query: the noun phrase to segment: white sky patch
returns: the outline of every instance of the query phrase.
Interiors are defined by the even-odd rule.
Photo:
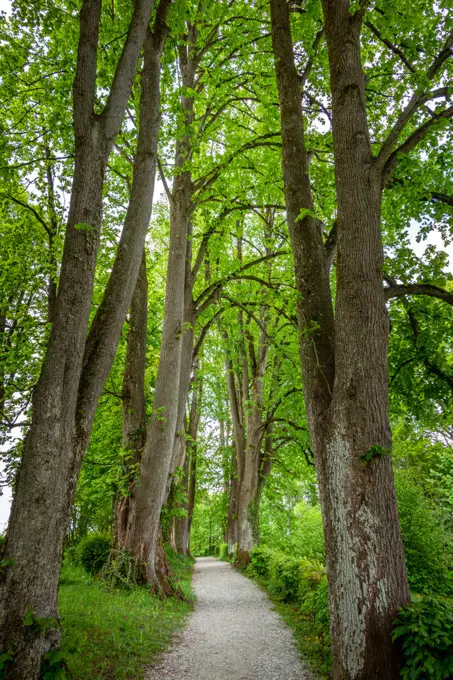
[[[0,0],[0,11],[2,12],[6,12],[7,15],[10,15],[12,11],[12,2],[9,0]]]
[[[422,258],[425,251],[428,245],[434,245],[436,249],[445,251],[449,257],[449,271],[453,274],[453,244],[445,246],[441,235],[439,231],[433,230],[428,234],[426,239],[419,242],[416,239],[419,229],[417,222],[413,221],[409,228],[410,244],[415,253],[418,257]]]

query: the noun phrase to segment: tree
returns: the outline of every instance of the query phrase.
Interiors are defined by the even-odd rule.
[[[271,0],[272,32],[281,112],[285,193],[295,261],[296,280],[301,296],[299,318],[306,407],[315,456],[323,510],[332,629],[334,678],[399,677],[398,652],[391,644],[391,625],[396,610],[408,601],[409,596],[390,459],[391,437],[388,413],[387,344],[388,329],[382,281],[383,258],[380,214],[381,194],[402,153],[411,151],[438,119],[451,115],[448,107],[413,132],[395,151],[396,142],[418,107],[439,93],[428,92],[427,85],[420,87],[396,121],[376,158],[372,154],[365,98],[365,80],[361,56],[360,37],[366,6],[353,7],[349,2],[322,2],[329,60],[337,209],[336,233],[337,249],[335,321],[328,278],[328,249],[323,245],[321,226],[315,216],[308,175],[308,165],[300,98],[314,61],[310,58],[301,77],[295,69],[288,5],[280,0]],[[426,73],[430,85],[449,55],[451,36]]]
[[[103,113],[98,116],[94,110],[96,87],[96,63],[102,2],[85,2],[81,11],[77,68],[74,86],[74,129],[76,152],[73,184],[56,308],[45,361],[33,398],[33,419],[26,441],[6,540],[5,557],[11,561],[6,571],[1,590],[1,643],[4,650],[14,645],[14,659],[7,672],[10,678],[33,678],[38,676],[43,655],[58,642],[59,634],[55,626],[28,630],[24,624],[24,617],[28,607],[37,618],[55,618],[58,581],[64,537],[69,521],[71,505],[82,458],[87,446],[98,398],[110,366],[138,273],[153,198],[143,204],[142,193],[149,194],[154,182],[152,145],[157,145],[156,113],[160,101],[154,97],[158,88],[161,54],[165,29],[158,21],[156,35],[149,31],[147,42],[148,59],[142,96],[149,109],[143,108],[148,125],[146,132],[142,129],[142,147],[137,154],[133,192],[137,200],[132,200],[123,232],[123,245],[131,244],[129,250],[119,249],[110,285],[85,343],[101,224],[103,180],[112,146],[120,129],[145,36],[152,5],[151,0],[136,3],[125,43]],[[122,303],[114,297],[117,290],[123,290]],[[40,581],[35,580],[36,569],[40,574]],[[99,334],[105,344],[99,343]]]

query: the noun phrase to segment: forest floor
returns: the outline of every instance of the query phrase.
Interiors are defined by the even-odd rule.
[[[282,621],[266,595],[258,586],[235,570],[229,564],[213,558],[199,558],[196,563],[193,587],[198,600],[186,630],[176,640],[170,651],[166,653],[159,664],[149,669],[145,680],[257,680],[310,680],[312,676],[299,659],[290,631]]]

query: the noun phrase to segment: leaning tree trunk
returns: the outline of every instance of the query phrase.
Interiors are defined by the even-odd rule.
[[[64,537],[68,525],[74,489],[74,452],[72,441],[75,426],[79,383],[81,375],[102,217],[102,196],[104,176],[111,148],[120,128],[150,16],[153,0],[140,0],[136,3],[124,49],[119,62],[106,107],[101,115],[94,116],[97,52],[102,0],[84,0],[80,15],[80,32],[74,92],[75,167],[57,301],[47,352],[39,381],[33,396],[33,419],[26,440],[13,503],[4,555],[9,564],[3,575],[0,591],[0,649],[15,649],[5,677],[16,680],[32,680],[38,676],[43,655],[58,642],[60,635],[57,624],[46,631],[24,626],[24,614],[29,608],[37,618],[57,618],[57,591]]]
[[[146,257],[144,253],[130,309],[129,325],[122,394],[123,416],[123,427],[122,442],[123,450],[127,452],[123,462],[124,488],[119,489],[115,503],[114,518],[114,544],[119,548],[123,547],[127,526],[135,511],[135,501],[134,490],[138,469],[146,439],[146,416],[145,383],[148,297],[148,284],[146,270]]]
[[[125,545],[143,565],[143,576],[155,592],[166,593],[172,591],[166,574],[160,571],[157,559],[159,542],[160,515],[167,492],[167,485],[172,462],[172,456],[178,416],[178,404],[181,368],[181,350],[184,331],[184,291],[187,247],[188,224],[190,217],[192,186],[191,172],[186,167],[191,154],[190,136],[187,132],[176,144],[175,168],[179,169],[173,184],[170,218],[170,247],[168,264],[163,331],[153,409],[140,469],[140,482],[136,489],[136,508],[135,521],[127,526]],[[180,49],[180,62],[183,75],[184,93],[181,100],[186,126],[190,125],[193,119],[193,96],[187,96],[187,89],[192,90],[194,82],[194,63],[191,57],[191,47],[196,33],[192,28],[188,44]]]
[[[337,217],[338,239],[336,317],[336,375],[331,414],[332,420],[325,447],[326,468],[321,484],[323,491],[331,607],[334,678],[362,679],[399,678],[399,655],[391,640],[392,622],[398,608],[410,600],[398,517],[390,452],[392,441],[389,421],[387,355],[388,325],[382,281],[383,252],[380,222],[381,182],[374,169],[366,112],[365,81],[361,60],[360,37],[363,14],[361,10],[352,15],[349,0],[323,1],[329,59],[332,101],[334,152],[338,208]]]

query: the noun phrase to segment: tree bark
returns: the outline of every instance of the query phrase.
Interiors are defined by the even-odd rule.
[[[287,3],[283,0],[271,0],[272,34],[281,112],[284,180],[289,225],[295,259],[296,284],[303,297],[300,303],[301,353],[306,406],[319,483],[325,535],[332,637],[334,680],[358,680],[399,677],[398,655],[391,642],[391,623],[397,608],[407,602],[409,596],[397,513],[390,457],[386,454],[391,445],[387,399],[387,332],[382,283],[382,255],[379,183],[374,179],[366,116],[363,73],[360,58],[360,14],[350,15],[348,0],[324,1],[332,94],[334,148],[338,209],[337,230],[338,235],[336,317],[334,326],[325,252],[316,220],[306,212],[313,211],[304,142],[300,91],[294,60]],[[364,466],[362,456],[371,454],[371,460]]]
[[[226,358],[225,362],[226,366],[227,384],[232,420],[234,446],[232,456],[232,466],[231,475],[230,496],[228,514],[228,533],[227,537],[228,549],[228,554],[231,556],[238,541],[238,508],[240,481],[243,475],[245,456],[245,435],[240,404],[241,392],[237,390],[235,376],[232,362],[228,355],[228,351],[226,347]],[[225,340],[227,340],[227,335],[225,335]]]
[[[157,555],[159,536],[160,515],[167,492],[178,417],[178,405],[181,374],[181,356],[184,333],[184,297],[188,231],[191,207],[192,181],[190,170],[185,169],[191,156],[191,141],[188,131],[176,143],[175,168],[179,169],[173,184],[170,218],[170,249],[168,263],[163,333],[152,415],[140,469],[140,482],[136,489],[136,510],[135,521],[127,527],[125,545],[135,557],[143,562],[145,578],[155,592],[168,592],[169,586],[166,575],[158,569]],[[193,120],[193,97],[186,94],[186,89],[193,90],[195,66],[191,56],[191,48],[196,38],[194,29],[190,27],[188,42],[180,51],[180,64],[183,77],[184,92],[180,100],[187,127]]]
[[[243,565],[250,563],[250,553],[259,540],[259,505],[261,492],[260,488],[261,448],[265,430],[263,426],[263,405],[264,375],[266,368],[269,346],[268,342],[263,333],[260,331],[256,361],[252,362],[253,368],[253,379],[250,412],[246,420],[246,436],[243,471],[239,481],[238,506],[238,564]]]
[[[360,36],[363,14],[361,10],[351,16],[349,0],[323,3],[329,59],[332,99],[334,152],[338,210],[337,216],[338,234],[336,319],[336,379],[332,405],[332,425],[326,444],[327,475],[325,481],[326,535],[328,545],[328,572],[332,613],[334,678],[399,678],[399,655],[391,640],[392,621],[398,609],[410,600],[398,518],[390,454],[391,440],[388,406],[387,342],[388,326],[382,282],[383,251],[380,222],[381,180],[374,170],[366,113],[365,82],[360,53]],[[372,451],[377,452],[367,464],[363,464],[361,457]]]
[[[75,167],[58,294],[47,352],[39,381],[33,396],[33,421],[27,436],[10,519],[4,555],[11,563],[4,572],[0,589],[0,649],[8,650],[12,644],[16,650],[5,676],[12,680],[33,680],[38,677],[43,655],[60,641],[58,626],[42,633],[23,625],[24,616],[28,607],[36,617],[57,617],[57,591],[63,545],[81,459],[81,452],[73,443],[76,415],[81,416],[78,397],[102,216],[102,194],[105,169],[114,140],[119,131],[145,36],[153,0],[140,0],[136,3],[124,49],[119,61],[106,107],[101,115],[95,115],[96,67],[101,0],[84,0],[80,16],[80,33],[74,94]]]
[[[175,545],[176,551],[180,554],[185,555],[189,555],[189,527],[188,508],[189,504],[188,499],[189,484],[190,464],[190,449],[186,444],[186,451],[183,469],[183,477],[181,483],[181,490],[185,493],[187,500],[183,502],[182,509],[188,514],[185,516],[175,518],[174,528],[175,534]]]
[[[144,253],[130,309],[129,328],[122,393],[123,415],[123,432],[122,441],[123,449],[128,452],[124,462],[124,474],[127,478],[127,495],[121,490],[115,502],[114,523],[114,544],[121,548],[124,544],[127,526],[135,511],[135,502],[134,489],[139,466],[146,439],[146,413],[145,390],[148,290],[148,284],[146,270],[146,257]]]
[[[187,432],[187,439],[185,447],[185,452],[183,486],[187,499],[183,506],[187,513],[185,517],[176,518],[175,527],[176,545],[177,551],[188,556],[190,552],[190,532],[195,502],[196,478],[197,439],[200,416],[201,398],[203,385],[202,378],[196,367],[195,371],[193,385],[193,391],[189,414]]]

